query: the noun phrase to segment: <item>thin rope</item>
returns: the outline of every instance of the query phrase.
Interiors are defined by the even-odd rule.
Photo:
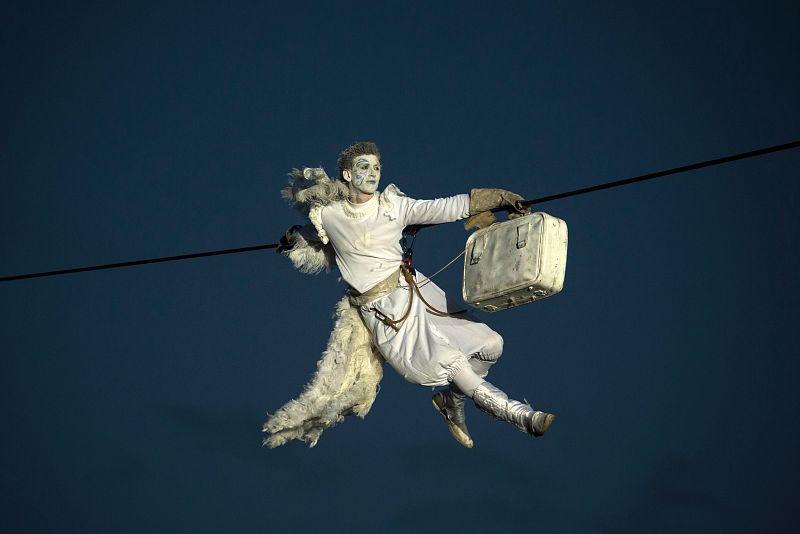
[[[465,254],[465,250],[463,250],[445,265],[433,274],[425,278],[422,283],[418,284],[418,287],[423,287],[430,282],[432,278],[433,278],[439,274],[451,265],[462,256]]]
[[[546,202],[653,179],[745,159],[800,147],[800,140],[792,142],[723,157],[625,179],[531,200],[520,201],[520,205],[525,207]],[[157,258],[131,261],[100,265],[10,276],[0,277],[1,282],[100,270],[204,257],[277,248],[279,243],[262,245]],[[434,225],[415,225],[415,231]]]

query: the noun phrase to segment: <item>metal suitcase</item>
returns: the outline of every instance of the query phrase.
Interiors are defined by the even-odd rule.
[[[514,307],[545,298],[560,292],[563,287],[566,265],[568,235],[566,221],[538,211],[529,215],[495,224],[475,232],[468,238],[464,257],[463,298],[465,302],[483,311],[494,312]]]

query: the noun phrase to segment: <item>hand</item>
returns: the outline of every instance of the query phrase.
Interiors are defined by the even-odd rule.
[[[497,188],[478,188],[472,190],[470,194],[470,217],[464,224],[466,231],[474,227],[484,228],[494,223],[496,219],[491,210],[505,209],[508,213],[508,219],[514,219],[529,214],[530,209],[519,204],[525,198],[513,192]]]
[[[470,231],[473,229],[482,229],[488,227],[496,221],[495,215],[490,211],[484,211],[471,216],[464,222],[464,226],[465,230]]]
[[[303,227],[300,225],[294,225],[290,227],[280,239],[277,247],[276,248],[276,253],[281,253],[292,249],[294,245],[293,234],[297,231]]]
[[[531,213],[531,206],[522,206],[521,203],[525,200],[520,197],[520,199],[514,202],[513,206],[509,209],[508,214],[508,219],[514,219],[528,215]]]

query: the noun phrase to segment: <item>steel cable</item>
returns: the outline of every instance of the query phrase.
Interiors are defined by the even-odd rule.
[[[662,177],[709,167],[792,149],[800,147],[800,140],[695,163],[615,181],[539,198],[520,202],[522,206],[527,207],[532,205],[631,184]],[[213,256],[277,248],[279,243],[244,247],[180,255],[122,262],[42,272],[0,277],[0,282],[52,276],[133,266]],[[414,227],[414,233],[420,229],[435,225],[418,225]]]

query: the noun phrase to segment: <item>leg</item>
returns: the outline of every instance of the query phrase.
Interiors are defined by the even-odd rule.
[[[453,378],[447,391],[435,393],[432,399],[434,405],[447,421],[449,431],[459,444],[467,448],[472,448],[474,444],[466,425],[464,410],[464,401],[466,397],[472,398],[475,390],[480,384],[484,382],[490,368],[502,352],[502,338],[481,324],[491,335],[485,335],[481,343],[473,344],[470,348],[477,351],[469,360],[469,365],[464,366]],[[464,336],[462,336],[459,340],[463,344]]]
[[[486,361],[475,358],[470,358],[469,362],[472,369],[476,375],[485,380],[487,376],[492,365],[496,364],[496,361]]]
[[[537,411],[528,405],[515,400],[511,400],[503,391],[488,382],[484,382],[474,390],[473,400],[479,409],[498,419],[512,424],[522,431],[537,437],[543,435],[552,423],[555,417],[553,414]]]
[[[447,390],[438,392],[433,395],[432,402],[435,407],[448,422],[448,428],[451,434],[458,443],[467,448],[473,448],[473,441],[470,436],[466,425],[464,411],[464,402],[466,395],[452,382]]]
[[[449,431],[459,444],[467,448],[473,448],[473,441],[470,436],[466,424],[464,410],[464,401],[466,397],[472,397],[475,390],[485,380],[475,371],[474,365],[464,366],[454,377],[447,390],[435,393],[432,399],[434,405],[447,421]],[[474,361],[480,364],[478,369],[484,376],[492,362],[487,362],[471,359],[470,364]]]
[[[462,389],[468,396],[472,398],[476,406],[481,410],[500,420],[511,423],[520,430],[536,437],[543,435],[552,423],[555,416],[551,414],[535,410],[528,405],[515,400],[511,400],[504,392],[492,384],[482,379],[473,371],[472,367],[465,367],[454,378],[454,383]]]

